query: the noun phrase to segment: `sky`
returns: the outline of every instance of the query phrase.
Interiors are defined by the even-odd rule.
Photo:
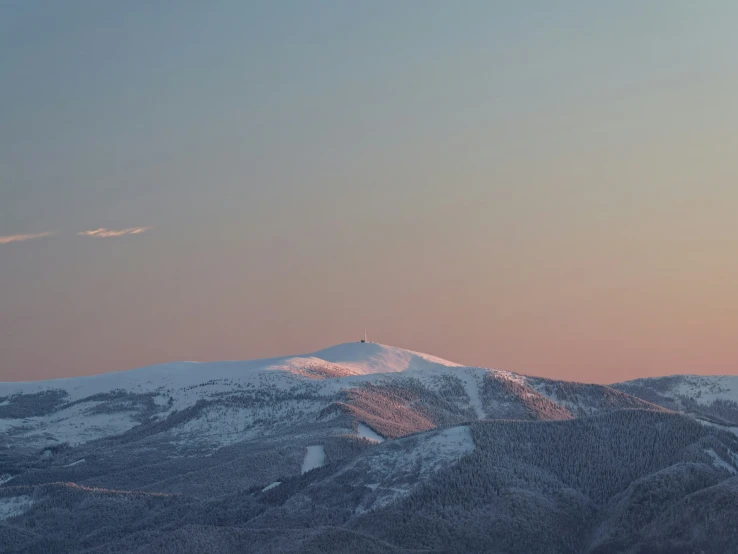
[[[17,381],[93,374],[179,360],[247,359],[308,352],[363,337],[464,363],[550,377],[600,383],[675,373],[738,374],[738,33],[738,4],[731,0],[493,1],[375,0],[369,1],[7,0],[0,5],[0,380]]]

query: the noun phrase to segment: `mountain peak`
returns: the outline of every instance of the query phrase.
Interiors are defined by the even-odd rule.
[[[440,367],[460,367],[460,364],[422,353],[372,342],[350,342],[336,345],[313,353],[308,356],[349,368],[359,373],[365,374],[399,372],[421,370]]]

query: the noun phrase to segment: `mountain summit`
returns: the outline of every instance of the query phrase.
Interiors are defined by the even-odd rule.
[[[376,343],[366,342],[357,342],[353,343],[344,343],[315,352],[310,356],[352,369],[362,374],[398,372],[419,370],[442,367],[462,367],[458,364],[430,355]]]

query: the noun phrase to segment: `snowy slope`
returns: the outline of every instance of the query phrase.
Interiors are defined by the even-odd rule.
[[[615,388],[642,387],[673,397],[686,397],[694,399],[698,404],[709,405],[718,400],[738,402],[738,376],[725,375],[719,376],[676,375],[672,376],[639,379],[611,385]]]
[[[662,479],[661,470],[670,469],[686,487],[675,500],[723,480],[738,479],[738,442],[725,431],[736,409],[738,378],[681,376],[604,386],[529,377],[505,371],[463,366],[425,354],[373,343],[349,343],[302,355],[249,361],[181,362],[95,376],[31,383],[0,383],[0,527],[23,531],[31,519],[43,540],[82,521],[101,542],[99,513],[116,514],[111,528],[122,537],[137,525],[138,515],[171,514],[175,523],[187,512],[199,524],[193,538],[206,528],[219,534],[221,522],[233,521],[240,532],[249,527],[262,533],[310,530],[346,527],[388,541],[383,533],[400,523],[420,542],[404,544],[409,548],[455,551],[489,551],[509,538],[517,542],[546,530],[541,549],[517,550],[544,553],[561,533],[577,532],[562,541],[570,546],[591,532],[592,514],[633,483],[632,492],[623,496],[606,525],[629,532],[630,519],[618,516],[642,507],[641,497],[649,499],[643,510],[664,514],[675,479]],[[459,539],[489,533],[483,542],[460,545]],[[697,413],[700,424],[669,409]],[[40,540],[20,533],[16,544]],[[330,551],[330,541],[316,545],[316,552]],[[119,551],[144,551],[130,543]],[[203,543],[202,551],[222,551],[215,547]],[[613,536],[602,532],[603,545]]]
[[[206,383],[210,391],[228,391],[235,384],[267,384],[283,387],[290,387],[292,377],[319,378],[341,377],[346,375],[398,372],[436,368],[460,367],[458,364],[428,355],[374,343],[344,343],[310,354],[246,361],[188,362],[177,362],[97,375],[32,382],[0,382],[0,398],[20,393],[27,394],[54,389],[65,390],[72,401],[113,390],[124,390],[136,393],[144,393],[171,390],[188,390]]]
[[[301,471],[303,474],[307,472],[325,465],[326,454],[323,445],[312,445],[307,447],[306,452]]]
[[[0,520],[6,520],[10,518],[19,516],[29,510],[33,504],[33,500],[28,496],[16,496],[14,497],[10,497],[0,498]]]
[[[247,361],[178,362],[92,376],[23,383],[0,383],[0,444],[37,449],[64,443],[74,446],[95,440],[134,432],[146,437],[154,434],[177,447],[218,448],[295,430],[302,425],[323,425],[320,437],[349,432],[375,442],[416,432],[488,418],[527,419],[565,419],[614,409],[654,407],[625,394],[599,386],[571,384],[530,378],[506,371],[467,367],[426,354],[380,344],[359,342],[341,344],[308,354]],[[738,389],[738,384],[722,382],[716,387],[706,387],[703,395]],[[330,418],[348,417],[331,424]]]
[[[346,343],[309,354],[247,361],[178,362],[98,375],[34,382],[0,383],[0,437],[15,445],[37,448],[63,443],[75,445],[126,432],[146,421],[165,420],[170,416],[190,410],[199,402],[207,403],[176,427],[167,431],[167,435],[178,444],[217,447],[263,436],[300,421],[311,420],[343,390],[382,380],[383,376],[416,373],[429,377],[459,366],[432,356],[374,343]]]
[[[359,514],[388,505],[404,497],[429,480],[438,472],[451,466],[464,456],[474,451],[475,446],[469,426],[458,426],[419,434],[383,443],[366,450],[332,474],[328,475],[313,486],[319,489],[325,486],[330,489],[337,488],[341,490],[353,489],[352,502],[358,502],[353,514]],[[302,473],[313,468],[315,463],[320,462],[322,453],[319,447],[308,447]],[[329,497],[334,495],[325,493]]]
[[[714,376],[677,375],[664,377],[638,379],[612,385],[613,388],[669,409],[683,412],[728,427],[738,425],[738,376]]]
[[[344,343],[314,353],[310,356],[350,368],[361,374],[400,372],[436,368],[461,367],[459,364],[429,355],[375,343]]]

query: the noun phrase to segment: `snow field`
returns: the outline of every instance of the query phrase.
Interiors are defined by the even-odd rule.
[[[325,458],[326,458],[324,446],[322,445],[307,446],[306,454],[302,466],[301,472],[304,474],[311,470],[321,467],[325,464]]]
[[[368,426],[360,422],[357,426],[357,432],[360,437],[369,440],[373,442],[381,443],[385,440],[382,436],[378,434]]]
[[[17,496],[13,497],[0,498],[0,520],[6,520],[12,517],[21,515],[30,509],[33,503],[31,497],[27,496]]]

